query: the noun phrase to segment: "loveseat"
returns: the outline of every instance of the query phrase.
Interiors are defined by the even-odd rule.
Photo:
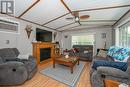
[[[103,60],[111,62],[114,61],[113,58],[107,55],[105,58],[101,57],[100,57],[96,55],[96,57],[95,55],[92,61],[90,72],[90,78],[92,87],[105,87],[104,80],[107,79],[117,81],[121,83],[123,83],[130,84],[130,58],[128,58],[127,62],[128,66],[126,70],[127,71],[123,71],[119,69],[111,67],[101,66],[97,67],[97,69],[92,68],[93,65],[95,61],[98,61]]]
[[[16,85],[24,83],[25,81],[31,79],[36,72],[37,70],[37,64],[36,60],[33,56],[29,56],[28,59],[22,59],[18,58],[19,53],[20,54],[17,48],[2,48],[4,49],[0,49],[0,85]]]
[[[74,55],[79,56],[81,60],[85,60],[92,61],[93,55],[93,45],[73,45],[73,48],[77,49],[78,52],[76,53],[72,53],[71,51],[70,55]]]

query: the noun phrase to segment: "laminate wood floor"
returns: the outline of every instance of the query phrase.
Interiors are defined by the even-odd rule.
[[[38,67],[38,70],[34,77],[30,80],[27,81],[23,84],[18,86],[0,86],[1,87],[70,87],[53,79],[44,75],[40,74],[39,71],[45,68],[46,68],[46,67],[51,65],[52,67],[52,62],[47,62],[49,63],[46,63]],[[78,82],[77,83],[76,87],[91,87],[90,82],[89,74],[90,72],[90,62],[86,62],[85,66],[81,75]]]

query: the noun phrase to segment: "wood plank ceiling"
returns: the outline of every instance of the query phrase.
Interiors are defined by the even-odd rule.
[[[114,25],[124,16],[128,13],[130,12],[130,0],[15,0],[15,17],[23,20],[26,21],[37,24],[44,27],[54,30],[62,31],[74,29],[82,29],[90,27],[108,26],[110,27]],[[66,20],[66,18],[71,17],[73,17],[72,12],[73,11],[79,11],[79,15],[89,15],[90,17],[89,19],[83,20],[80,21],[81,25],[78,24],[80,23],[76,23],[75,20]]]

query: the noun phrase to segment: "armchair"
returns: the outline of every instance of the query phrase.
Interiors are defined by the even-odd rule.
[[[21,84],[26,81],[28,75],[27,70],[24,65],[23,63],[14,61],[9,61],[11,62],[8,62],[0,64],[0,85],[14,85]]]
[[[31,79],[34,74],[36,73],[37,69],[37,64],[36,60],[33,56],[29,56],[28,60],[26,59],[22,59],[18,58],[19,52],[16,48],[3,48],[5,49],[0,49],[0,85],[16,85],[24,83],[26,80]]]

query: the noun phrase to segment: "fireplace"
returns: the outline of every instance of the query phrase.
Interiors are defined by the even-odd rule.
[[[51,48],[40,48],[40,62],[41,62],[47,59],[51,58]]]
[[[37,63],[40,65],[45,63],[46,62],[51,61],[49,60],[53,60],[54,56],[54,44],[47,42],[35,42],[31,43],[33,44],[33,56],[37,59]]]

